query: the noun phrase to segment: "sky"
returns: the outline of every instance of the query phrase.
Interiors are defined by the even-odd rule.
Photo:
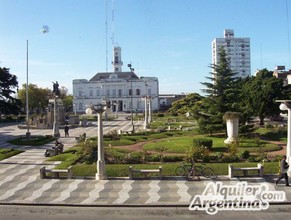
[[[127,64],[131,63],[138,77],[145,76],[158,77],[160,94],[202,93],[203,86],[200,82],[205,82],[211,71],[211,43],[214,38],[223,37],[223,29],[233,29],[236,37],[249,37],[251,44],[251,72],[253,73],[258,69],[266,68],[273,71],[276,65],[285,65],[287,69],[291,68],[290,62],[291,0],[106,0],[0,0],[0,67],[10,68],[10,73],[17,75],[20,87],[26,82],[27,54],[28,47],[28,82],[44,88],[52,88],[52,82],[58,81],[59,85],[67,88],[72,94],[72,80],[77,79],[90,79],[98,72],[112,71],[112,50],[114,46],[120,46],[122,50],[123,71],[129,71]],[[44,25],[49,26],[49,32],[44,34],[41,30]]]

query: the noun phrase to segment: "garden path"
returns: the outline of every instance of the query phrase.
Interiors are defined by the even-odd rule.
[[[117,146],[113,146],[113,148],[119,148],[126,149],[132,151],[143,151],[143,148],[145,144],[152,142],[156,142],[159,140],[150,140],[152,141],[139,142],[135,144],[129,145]],[[173,155],[185,155],[180,153],[163,152],[163,155],[170,155],[168,156]],[[153,154],[159,153],[159,151],[155,151],[151,150],[150,152],[149,150],[146,152],[150,153],[154,153]]]
[[[280,155],[285,155],[286,153],[286,143],[285,143],[281,141],[267,141],[270,143],[275,144],[283,148],[281,150],[268,152],[267,154],[271,156]]]

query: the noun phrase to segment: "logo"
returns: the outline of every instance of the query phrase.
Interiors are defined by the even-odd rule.
[[[238,182],[235,184],[225,185],[221,182],[209,182],[201,195],[196,195],[189,206],[189,210],[196,210],[205,211],[210,215],[215,215],[219,211],[237,211],[250,210],[254,211],[265,210],[269,208],[269,202],[280,202],[286,200],[286,195],[284,191],[271,191],[268,184],[264,183],[251,184],[251,185],[244,181],[242,182]]]

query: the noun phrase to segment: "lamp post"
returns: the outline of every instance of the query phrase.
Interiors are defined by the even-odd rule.
[[[131,121],[132,129],[132,133],[134,133],[134,129],[133,116],[133,93],[132,78],[132,74],[130,75],[131,89]],[[133,69],[131,64],[128,64],[129,69],[130,67],[131,72],[134,72],[134,67]]]
[[[106,103],[105,105],[101,103],[96,105],[91,105],[89,109],[88,107],[86,110],[86,114],[92,114],[94,110],[96,113],[97,111],[98,119],[98,130],[97,137],[98,135],[97,148],[98,146],[97,155],[97,167],[96,180],[103,180],[107,179],[107,177],[105,167],[104,151],[103,140],[103,130],[102,115],[106,108]]]
[[[148,120],[150,124],[152,121],[152,97],[150,96],[148,101],[149,105],[149,119]]]
[[[57,105],[58,105],[57,101],[58,97],[60,94],[59,87],[58,89],[59,85],[57,81],[56,82],[55,84],[53,81],[53,89],[54,105],[54,114],[53,131],[53,136],[56,137],[60,137],[59,127],[58,122],[58,116]]]
[[[144,111],[145,115],[144,121],[145,119],[144,124],[144,129],[147,129],[148,127],[148,97],[146,96],[144,97],[145,103],[145,113]]]
[[[28,87],[29,87],[28,84],[28,71],[29,73],[28,68],[28,51],[29,43],[27,39],[26,44],[26,115],[27,127],[26,138],[29,139],[31,135],[30,131],[29,118],[29,104]],[[45,34],[49,32],[49,27],[47,25],[43,25],[41,29],[41,31],[44,35]]]
[[[287,161],[290,165],[291,159],[291,100],[278,100],[275,102],[279,102],[281,103],[279,107],[281,111],[288,111],[288,115],[287,136],[287,142],[286,153]],[[291,171],[289,168],[288,173],[289,177],[291,175]]]
[[[28,41],[27,39],[26,50],[26,115],[27,127],[26,138],[29,139],[31,134],[29,128],[30,130],[29,123],[29,105],[28,88]]]

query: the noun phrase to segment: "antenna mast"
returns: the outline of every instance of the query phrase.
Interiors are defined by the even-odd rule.
[[[114,47],[115,42],[114,41],[114,21],[115,17],[114,10],[114,0],[112,0],[112,31],[111,29],[112,33],[111,39],[112,41],[112,46]]]
[[[106,72],[108,72],[108,21],[107,23],[108,17],[108,2],[109,1],[105,0],[106,2],[106,16],[105,27],[106,31],[105,29],[106,33]]]

